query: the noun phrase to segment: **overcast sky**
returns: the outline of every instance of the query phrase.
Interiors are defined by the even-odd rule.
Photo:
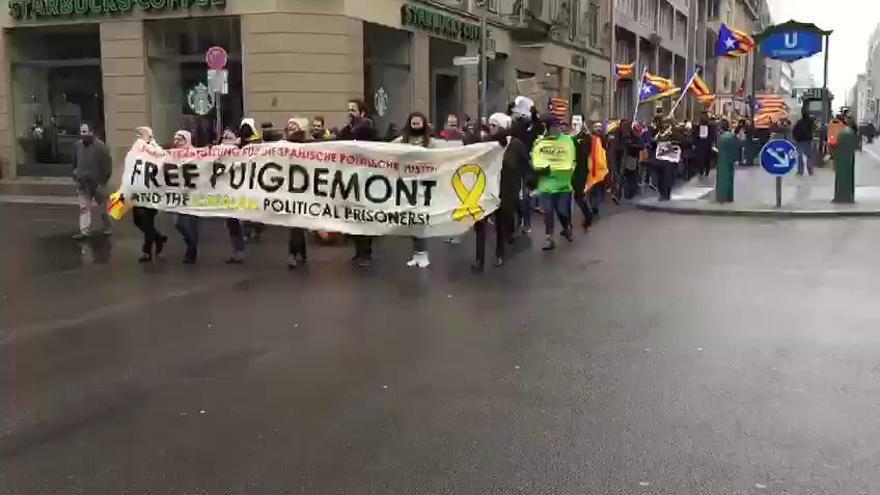
[[[855,83],[856,75],[866,71],[868,43],[871,34],[880,20],[880,0],[768,0],[774,23],[781,23],[792,19],[802,22],[814,23],[821,28],[834,31],[830,38],[829,87],[835,96],[835,106],[843,105],[848,91]],[[815,55],[809,60],[816,83],[821,86],[823,74],[824,55]]]

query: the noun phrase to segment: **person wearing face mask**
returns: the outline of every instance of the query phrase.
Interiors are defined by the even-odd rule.
[[[79,232],[74,236],[74,240],[84,240],[91,235],[91,208],[93,201],[101,210],[102,234],[110,235],[111,229],[106,207],[108,198],[107,187],[112,171],[112,160],[108,149],[104,142],[97,138],[88,123],[83,123],[80,128],[81,140],[75,143],[73,157],[73,175],[79,203]]]
[[[428,132],[427,119],[425,115],[419,112],[413,112],[409,116],[400,136],[392,142],[408,144],[428,148],[433,147],[432,139]],[[412,237],[413,251],[413,257],[405,264],[410,267],[427,268],[430,264],[426,238]]]
[[[152,261],[154,254],[157,258],[161,253],[167,240],[167,237],[159,233],[155,226],[155,218],[157,214],[157,210],[153,208],[135,206],[132,211],[134,224],[143,233],[142,255],[137,262],[144,263]],[[155,149],[157,153],[163,152],[156,142],[154,138],[152,129],[148,127],[138,127],[136,131],[136,143],[139,143],[146,147]]]
[[[372,122],[367,116],[366,105],[362,100],[356,99],[352,99],[347,102],[348,124],[340,130],[336,139],[343,140],[377,141],[377,135]],[[361,267],[367,267],[372,266],[372,236],[352,236],[355,246],[355,253],[353,260]]]
[[[496,141],[506,149],[503,156],[499,191],[500,203],[499,208],[493,213],[496,239],[495,252],[495,267],[501,267],[504,263],[506,244],[511,242],[515,228],[514,224],[520,195],[523,185],[533,174],[527,149],[521,140],[510,133],[513,118],[503,113],[495,113],[488,118],[489,139]],[[483,218],[474,225],[476,236],[476,258],[471,270],[478,272],[484,270],[485,260],[487,218]]]

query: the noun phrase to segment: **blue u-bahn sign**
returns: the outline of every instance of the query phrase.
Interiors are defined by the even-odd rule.
[[[832,31],[824,31],[812,24],[806,24],[792,21],[772,26],[759,35],[757,37],[761,52],[769,58],[791,62],[812,56],[823,51],[823,36],[829,35]]]

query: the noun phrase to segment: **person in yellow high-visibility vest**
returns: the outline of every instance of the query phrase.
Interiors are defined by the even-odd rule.
[[[572,242],[571,215],[572,187],[571,182],[576,160],[576,151],[574,142],[570,136],[562,133],[560,127],[560,120],[556,115],[549,114],[543,118],[546,132],[535,141],[531,152],[532,164],[539,178],[537,188],[544,215],[546,241],[543,250],[551,250],[556,247],[553,239],[554,227],[554,215],[558,216],[562,229],[561,236]]]

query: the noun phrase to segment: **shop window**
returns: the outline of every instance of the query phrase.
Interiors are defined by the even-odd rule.
[[[574,70],[570,70],[570,85],[571,89],[570,110],[571,115],[584,115],[584,93],[586,89],[586,74],[582,72]]]
[[[203,146],[216,142],[220,131],[224,128],[236,129],[243,115],[243,107],[240,24],[238,17],[207,17],[185,19],[148,21],[144,22],[147,44],[150,95],[151,125],[158,141],[168,146],[174,133],[178,128],[192,131],[195,146]],[[214,46],[223,47],[227,52],[228,93],[224,95],[209,92],[205,56],[207,50]]]
[[[364,72],[365,100],[371,117],[380,136],[391,136],[400,131],[410,111],[410,97],[411,89],[410,68],[411,44],[410,33],[370,23],[364,23]]]
[[[104,139],[104,120],[101,67],[100,38],[97,24],[81,25],[14,29],[9,31],[7,41],[8,54],[11,63],[14,122],[16,145],[17,171],[19,175],[70,176],[74,146],[79,139],[80,124],[87,121],[100,138]]]
[[[464,68],[454,66],[453,60],[457,56],[466,56],[466,48],[463,44],[432,37],[430,41],[429,61],[431,72],[431,113],[430,118],[438,131],[445,125],[447,115],[452,114],[459,116],[459,124],[464,125],[470,116],[463,113],[463,84],[465,73]]]

